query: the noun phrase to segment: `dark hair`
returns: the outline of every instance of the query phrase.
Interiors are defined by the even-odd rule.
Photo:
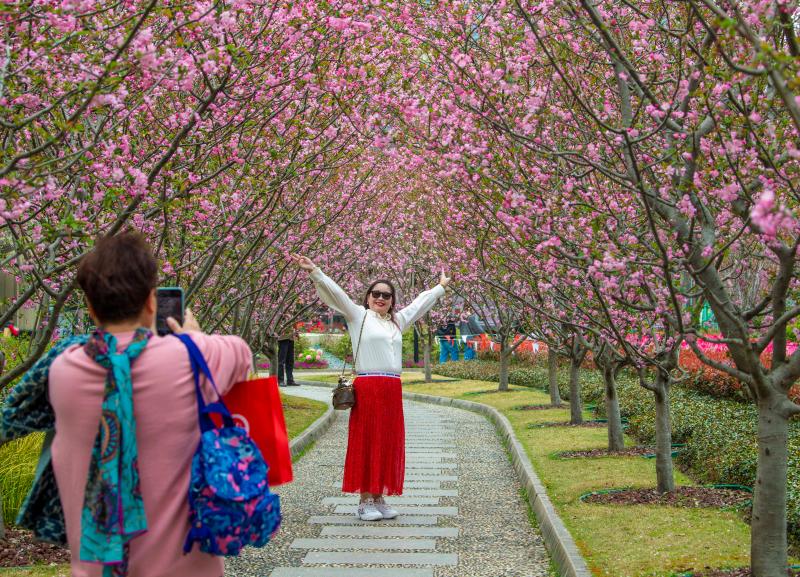
[[[96,243],[94,249],[81,260],[77,273],[77,281],[83,290],[100,323],[122,321],[135,318],[140,314],[147,300],[158,281],[157,262],[149,245],[141,234],[133,231],[126,231],[114,236],[101,237]]]
[[[372,283],[367,290],[364,298],[363,305],[365,309],[369,309],[369,297],[370,293],[376,285],[381,284],[385,284],[390,287],[390,289],[392,296],[392,303],[388,310],[388,314],[392,315],[392,320],[394,320],[394,307],[396,303],[396,290],[392,282],[388,280],[384,279],[379,279],[372,282]]]

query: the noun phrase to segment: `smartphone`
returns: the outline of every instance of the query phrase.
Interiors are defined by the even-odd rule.
[[[184,321],[184,293],[182,288],[178,287],[157,287],[156,292],[157,304],[156,325],[157,335],[164,336],[172,332],[166,322],[167,317],[172,317],[182,325]]]

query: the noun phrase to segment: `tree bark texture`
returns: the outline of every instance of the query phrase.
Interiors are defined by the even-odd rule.
[[[557,371],[557,353],[552,347],[548,347],[548,383],[551,402],[552,405],[557,407],[561,406],[562,402],[558,386]]]
[[[753,575],[757,577],[781,577],[785,575],[788,562],[787,551],[787,532],[786,525],[787,505],[788,421],[786,417],[776,406],[778,399],[774,396],[758,403],[758,458],[751,527],[751,563]]]
[[[570,424],[583,424],[580,378],[579,370],[583,355],[578,358],[573,355],[570,361],[570,377],[569,381],[570,393]]]
[[[509,391],[509,368],[511,352],[507,346],[507,342],[504,338],[501,342],[501,347],[499,369],[499,384],[498,391]]]
[[[270,376],[277,376],[278,370],[278,362],[279,354],[277,342],[277,339],[273,337],[268,337],[265,346],[268,357],[269,358],[270,366],[269,372]]]
[[[432,369],[431,365],[432,353],[432,348],[433,334],[429,325],[426,329],[424,352],[423,359],[424,357],[424,364],[425,382],[428,383],[432,382]]]
[[[659,493],[673,492],[675,488],[673,469],[672,453],[670,404],[669,395],[669,378],[659,374],[655,381],[656,427],[656,461],[657,489]]]
[[[0,507],[0,539],[5,538],[5,526],[3,512],[2,507]],[[0,440],[0,448],[6,443]],[[0,489],[0,502],[2,502],[2,492]]]
[[[608,448],[608,452],[620,451],[624,449],[624,434],[622,424],[618,397],[616,387],[616,377],[614,367],[603,366],[603,375],[605,387],[605,405],[607,418]]]

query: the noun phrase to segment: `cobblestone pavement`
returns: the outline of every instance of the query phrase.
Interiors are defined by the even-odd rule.
[[[404,496],[387,499],[402,513],[395,521],[361,522],[354,517],[357,496],[341,494],[340,488],[346,441],[348,412],[339,412],[329,431],[295,464],[295,482],[279,488],[284,518],[280,534],[264,549],[247,549],[241,557],[226,561],[226,575],[271,577],[536,577],[548,575],[549,560],[539,533],[529,523],[527,506],[520,493],[520,487],[503,448],[490,423],[476,414],[452,408],[405,402],[407,462]],[[329,401],[331,390],[306,386],[282,389],[288,393]]]

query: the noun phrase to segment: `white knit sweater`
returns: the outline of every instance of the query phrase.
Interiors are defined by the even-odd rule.
[[[341,288],[317,267],[309,274],[322,301],[345,317],[353,347],[354,353],[358,342],[361,325],[365,321],[356,368],[357,372],[385,372],[398,374],[402,372],[402,332],[432,308],[438,299],[445,294],[445,289],[440,285],[423,292],[411,303],[401,310],[394,313],[396,324],[389,319],[383,319],[375,312],[353,302]]]

